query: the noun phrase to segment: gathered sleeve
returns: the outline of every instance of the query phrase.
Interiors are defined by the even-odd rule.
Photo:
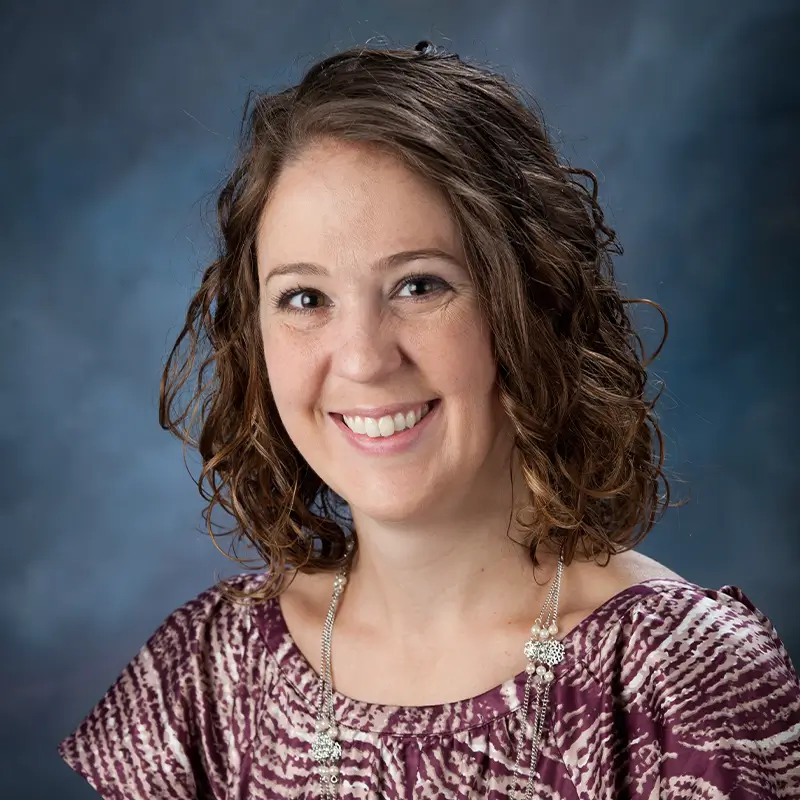
[[[104,800],[197,800],[224,796],[236,766],[235,732],[240,731],[245,705],[255,700],[238,690],[241,652],[246,635],[246,614],[223,601],[216,586],[175,611],[163,622],[79,726],[57,746],[60,756],[73,770],[85,778]]]
[[[649,686],[651,708],[661,733],[659,795],[662,800],[694,799],[757,800],[800,800],[800,682],[786,650],[770,621],[735,587],[725,587],[718,592],[697,593],[676,624],[667,628],[649,659],[651,668]],[[660,614],[646,614],[641,623],[658,627]]]

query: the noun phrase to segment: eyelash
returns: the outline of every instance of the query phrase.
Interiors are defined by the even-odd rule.
[[[318,290],[307,286],[298,285],[286,289],[272,298],[272,306],[277,309],[287,311],[291,313],[306,314],[312,313],[318,310],[317,308],[299,308],[289,305],[289,301],[295,296],[304,292],[322,294]],[[417,302],[425,299],[442,291],[452,288],[446,281],[436,276],[424,273],[416,273],[405,276],[397,285],[393,293],[394,294],[402,288],[411,283],[418,282],[430,282],[433,287],[431,291],[424,295],[418,297],[404,298]]]

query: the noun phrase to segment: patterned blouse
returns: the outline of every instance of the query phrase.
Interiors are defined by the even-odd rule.
[[[555,669],[546,727],[536,771],[534,797],[552,800],[700,799],[767,800],[800,797],[800,682],[773,624],[734,586],[711,591],[679,580],[656,579],[628,588],[610,599],[563,638],[567,656]],[[84,720],[59,746],[60,756],[107,800],[263,800],[319,797],[311,752],[318,687],[317,676],[290,636],[277,599],[245,605],[227,601],[217,584],[170,615]],[[506,798],[512,790],[519,708],[526,678],[525,672],[480,695],[460,702],[420,707],[373,705],[334,693],[342,747],[340,799],[398,800],[433,798]],[[263,578],[249,573],[229,580],[241,590]]]

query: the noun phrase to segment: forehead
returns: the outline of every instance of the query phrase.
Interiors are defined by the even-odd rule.
[[[276,182],[261,218],[258,240],[259,261],[261,265],[284,260],[337,261],[344,258],[375,259],[393,252],[427,247],[440,249],[460,257],[460,238],[446,198],[438,188],[409,169],[396,157],[368,146],[326,141],[307,149],[286,166]]]

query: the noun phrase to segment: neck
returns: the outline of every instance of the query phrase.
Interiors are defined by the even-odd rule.
[[[540,547],[536,554],[542,565],[534,571],[528,546],[521,544],[524,534],[513,522],[509,491],[507,502],[492,505],[486,495],[444,519],[419,523],[388,524],[361,517],[355,509],[353,515],[359,541],[341,611],[360,630],[411,645],[459,635],[466,631],[505,624],[529,626],[540,610],[558,563],[558,555]],[[516,497],[526,496],[515,490]]]

